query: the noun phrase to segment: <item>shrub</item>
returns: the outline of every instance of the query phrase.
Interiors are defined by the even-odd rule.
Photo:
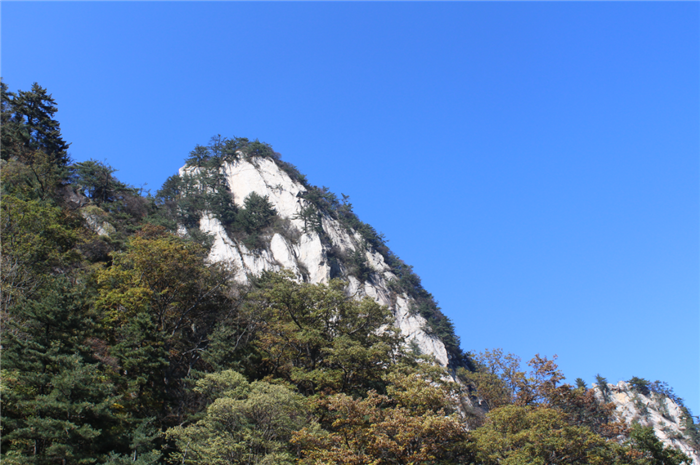
[[[648,380],[634,376],[631,379],[627,381],[632,387],[636,391],[646,396],[650,395],[650,384]]]

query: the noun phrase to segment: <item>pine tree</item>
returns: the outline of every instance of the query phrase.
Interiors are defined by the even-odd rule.
[[[13,110],[13,100],[16,96],[11,92],[9,92],[7,84],[0,80],[0,121],[1,141],[0,150],[2,153],[2,159],[6,160],[10,158],[10,154],[15,148],[17,137],[17,124],[12,122]]]
[[[26,162],[31,162],[34,156],[34,152],[39,151],[47,155],[52,163],[59,167],[66,167],[70,160],[67,151],[70,145],[64,141],[61,134],[59,122],[53,118],[57,110],[56,102],[48,92],[35,82],[30,91],[18,91],[16,95],[9,94],[7,99],[3,98],[3,106],[7,104],[12,113],[10,120],[12,129],[16,131],[18,145],[12,148],[9,153],[3,153],[3,160],[16,155]]]
[[[4,332],[2,357],[3,361],[2,374],[3,407],[2,414],[2,463],[67,464],[94,463],[109,451],[119,447],[119,422],[114,410],[117,399],[112,395],[113,387],[101,366],[92,355],[94,351],[86,342],[94,339],[95,325],[88,312],[83,290],[67,279],[60,276],[45,286],[40,296],[13,308]]]
[[[0,90],[1,96],[1,124],[2,160],[10,163],[3,164],[2,177],[2,188],[4,193],[12,193],[23,198],[60,200],[58,189],[64,185],[69,174],[68,144],[62,139],[59,122],[52,118],[57,110],[54,99],[47,91],[35,83],[30,91],[19,91],[15,94],[8,91],[7,86],[3,83]]]

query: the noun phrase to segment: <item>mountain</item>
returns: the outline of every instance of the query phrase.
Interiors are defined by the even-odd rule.
[[[189,195],[206,197],[222,191],[234,203],[227,208],[241,212],[251,208],[251,199],[264,199],[276,218],[254,232],[255,241],[230,219],[226,225],[226,209],[209,200],[200,202],[198,218],[189,229],[179,224],[180,235],[204,233],[210,241],[210,261],[234,264],[237,281],[245,283],[267,271],[290,270],[299,281],[314,283],[327,283],[334,278],[340,278],[347,282],[346,293],[357,298],[368,296],[391,310],[397,327],[416,351],[433,357],[438,364],[454,369],[460,366],[472,366],[472,361],[462,353],[450,322],[438,309],[431,295],[424,290],[412,270],[391,253],[374,229],[360,221],[353,213],[346,197],[342,203],[326,188],[311,186],[295,167],[281,160],[277,154],[264,144],[259,149],[263,156],[251,156],[248,142],[244,140],[245,149],[226,156],[213,144],[213,150],[194,152],[186,165],[179,170],[179,183],[189,186]],[[608,384],[603,390],[594,388],[600,401],[611,402],[616,407],[615,416],[626,425],[650,426],[663,444],[687,454],[696,465],[700,465],[700,457],[697,447],[700,441],[690,413],[668,389],[639,389],[621,380],[617,385]],[[213,205],[211,212],[204,209],[206,204]],[[440,328],[435,321],[447,323]]]
[[[670,389],[661,383],[651,383],[641,378],[632,378],[629,382],[621,381],[616,384],[605,383],[592,385],[599,400],[613,403],[616,408],[616,413],[619,419],[629,425],[638,423],[643,426],[651,426],[655,434],[664,445],[679,450],[691,458],[694,464],[700,464],[699,436],[690,413],[683,405],[682,400],[676,397]]]
[[[358,298],[368,296],[391,309],[397,325],[410,343],[422,353],[433,356],[440,365],[449,366],[461,354],[448,352],[445,342],[436,333],[418,310],[421,303],[406,290],[399,286],[401,270],[394,269],[386,262],[394,258],[376,249],[361,232],[339,219],[337,212],[314,203],[311,196],[317,190],[286,172],[274,158],[266,157],[240,158],[222,163],[218,168],[237,208],[245,209],[245,200],[253,194],[268,199],[284,229],[267,228],[259,237],[259,242],[254,248],[227,231],[219,218],[211,212],[204,212],[199,221],[199,230],[214,237],[209,257],[213,261],[233,263],[236,268],[236,278],[242,282],[247,282],[250,276],[258,276],[264,271],[291,270],[299,280],[312,283],[327,283],[331,278],[340,277],[348,282],[347,293]],[[210,168],[186,166],[180,169],[180,177],[193,177],[205,175]],[[317,223],[315,227],[309,227],[309,218],[304,219],[303,214],[310,211]],[[447,337],[455,338],[454,333],[448,333]]]
[[[2,286],[0,314],[2,333],[0,386],[3,398],[1,448],[2,463],[100,463],[105,465],[183,463],[284,463],[293,464],[342,463],[479,463],[608,463],[636,465],[698,463],[699,430],[679,398],[663,383],[634,378],[613,387],[599,377],[600,388],[568,385],[554,361],[536,355],[524,372],[518,357],[498,349],[474,355],[463,353],[453,327],[414,272],[388,248],[382,235],[355,215],[348,198],[309,184],[303,175],[266,144],[241,138],[214,138],[208,146],[196,146],[177,175],[170,177],[154,197],[116,180],[111,166],[93,160],[71,163],[50,95],[36,84],[30,92],[10,93],[0,80],[2,128],[0,227]]]

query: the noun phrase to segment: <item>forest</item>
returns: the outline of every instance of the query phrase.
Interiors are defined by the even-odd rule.
[[[267,144],[242,138],[215,138],[184,157],[187,165],[202,168],[198,177],[172,176],[154,196],[119,181],[110,165],[97,161],[73,162],[55,116],[57,105],[47,90],[36,84],[29,90],[12,92],[1,83],[1,227],[2,251],[1,456],[3,464],[378,464],[594,464],[667,465],[692,464],[689,457],[660,443],[650,427],[624,424],[595,390],[608,388],[602,377],[597,388],[568,384],[553,358],[537,355],[523,368],[520,358],[497,349],[463,353],[453,328],[412,270],[389,250],[380,234],[357,218],[346,198],[339,200],[325,188],[312,187],[293,165],[283,161]],[[320,230],[319,214],[332,215],[363,236],[368,246],[380,251],[400,279],[391,284],[415,297],[432,333],[444,340],[452,363],[445,369],[411,347],[393,323],[391,311],[369,298],[359,300],[348,297],[342,275],[322,285],[299,281],[289,272],[266,272],[241,285],[230,265],[207,261],[211,240],[196,227],[203,212],[211,212],[251,249],[260,246],[260,232],[272,228],[292,234],[265,197],[251,195],[237,208],[219,175],[221,164],[238,157],[273,157],[295,179],[305,184],[311,209],[299,213],[307,232]],[[665,385],[634,377],[635,390],[673,395]],[[361,257],[340,257],[360,277],[368,271]],[[698,446],[700,433],[688,412],[687,435]]]

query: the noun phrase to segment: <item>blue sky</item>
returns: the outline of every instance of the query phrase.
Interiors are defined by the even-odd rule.
[[[387,235],[391,248],[416,270],[454,324],[466,351],[498,347],[523,357],[556,354],[570,382],[579,376],[592,383],[597,372],[614,382],[634,376],[667,381],[696,414],[700,414],[699,210],[700,86],[700,6],[697,2],[377,3],[2,2],[2,76],[12,91],[29,89],[34,81],[47,88],[59,105],[58,119],[76,162],[92,158],[109,162],[123,181],[156,191],[165,179],[176,172],[191,149],[217,134],[267,141],[314,183],[349,195],[359,217]]]

